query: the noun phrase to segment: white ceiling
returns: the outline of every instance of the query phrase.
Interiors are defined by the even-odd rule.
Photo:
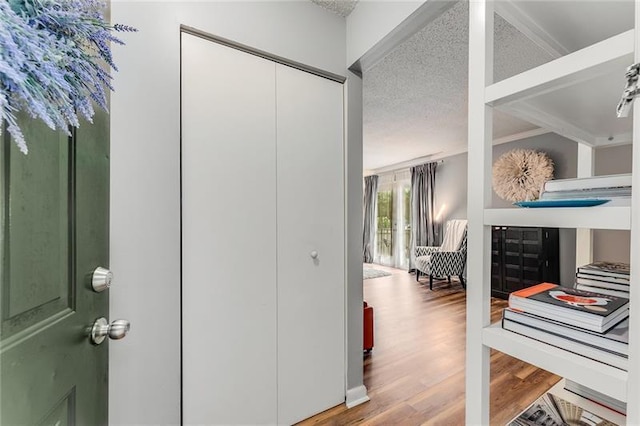
[[[433,154],[439,154],[457,150],[462,145],[466,145],[467,133],[468,35],[468,2],[460,2],[397,48],[363,75],[364,169],[374,169]],[[499,80],[550,60],[550,56],[501,18],[496,17],[495,44],[497,48],[495,63],[495,77]],[[494,136],[498,138],[533,129],[537,127],[497,112],[494,121]]]
[[[357,4],[358,0],[310,0],[314,3],[343,17],[347,17],[353,10]]]
[[[466,145],[467,136],[468,24],[468,2],[461,1],[397,48],[363,75],[364,115],[364,170],[372,170],[426,156],[460,152]],[[518,23],[510,19],[521,28],[522,21],[536,27],[534,32],[543,36],[534,42],[497,14],[495,21],[495,54],[494,65],[495,81],[500,80],[549,61],[554,58],[624,31],[633,25],[633,1],[557,1],[524,1],[510,2],[511,11],[522,20]],[[496,139],[535,129],[533,125],[496,111],[494,115],[494,135]]]
[[[513,3],[517,9],[532,19],[543,30],[569,52],[578,50],[597,42],[621,33],[632,28],[634,21],[634,5],[633,0],[584,0],[580,1],[572,0],[520,0]]]

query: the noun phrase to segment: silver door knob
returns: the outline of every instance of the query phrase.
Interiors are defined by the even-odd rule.
[[[319,254],[317,251],[314,250],[310,252],[310,257],[313,259],[317,259]]]
[[[113,279],[113,275],[111,271],[105,268],[101,267],[97,267],[93,272],[92,277],[92,287],[95,292],[101,292],[109,288]]]
[[[107,318],[101,317],[95,321],[91,330],[90,337],[93,344],[99,345],[108,337],[113,340],[118,340],[124,338],[130,329],[130,322],[123,319],[114,320],[110,325],[106,319]]]

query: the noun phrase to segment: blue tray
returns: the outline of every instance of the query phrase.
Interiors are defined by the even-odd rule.
[[[516,202],[512,204],[520,207],[533,208],[565,207],[588,207],[601,205],[609,201],[609,199],[565,199],[561,200],[546,200],[526,201]]]

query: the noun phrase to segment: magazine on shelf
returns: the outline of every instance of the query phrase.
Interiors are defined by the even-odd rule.
[[[632,186],[632,179],[631,174],[616,174],[618,175],[595,176],[591,177],[564,179],[550,180],[545,183],[543,187],[544,191],[559,191],[580,190],[604,188],[609,188],[628,187]]]
[[[588,345],[589,345],[614,353],[624,357],[628,356],[629,321],[628,318],[618,324],[606,333],[599,333],[568,325],[555,320],[542,318],[527,313],[515,311],[508,308],[503,311],[503,318],[507,320],[528,326]]]
[[[584,344],[552,333],[505,319],[501,322],[504,329],[558,348],[593,360],[626,371],[628,367],[628,358],[593,346]]]
[[[613,277],[598,275],[588,274],[579,272],[575,274],[577,279],[581,279],[583,284],[594,284],[601,283],[614,284],[618,286],[617,288],[611,287],[613,289],[619,289],[628,288],[630,283],[629,277]]]
[[[597,332],[605,332],[628,317],[628,299],[592,292],[587,292],[550,283],[543,283],[514,292],[509,295],[509,308],[529,313],[542,317],[556,320],[565,323]]]
[[[582,266],[578,267],[578,273],[582,273],[609,277],[626,278],[628,279],[630,275],[630,265],[627,263],[616,262],[598,261]]]
[[[564,426],[568,424],[561,417],[554,399],[554,396],[547,393],[540,397],[516,418],[509,422],[507,426],[534,425]]]
[[[553,389],[540,397],[519,415],[507,424],[507,426],[607,426],[621,426],[605,417],[616,417],[615,413],[606,416],[592,412],[595,411],[602,412],[602,409],[592,410],[581,405],[575,401],[578,398],[569,394],[564,398],[554,394]]]
[[[628,289],[625,291],[615,290],[587,285],[579,283],[576,283],[575,289],[588,292],[593,292],[611,296],[619,297],[624,298],[629,298],[629,293]]]

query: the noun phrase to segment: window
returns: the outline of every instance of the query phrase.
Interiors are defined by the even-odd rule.
[[[376,240],[374,256],[374,263],[400,268],[409,268],[411,235],[410,176],[408,171],[393,174],[380,176],[377,197],[377,213]]]

